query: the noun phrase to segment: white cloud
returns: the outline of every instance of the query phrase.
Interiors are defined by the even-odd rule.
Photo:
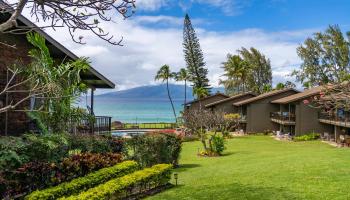
[[[79,47],[75,50],[76,52],[80,52],[84,54],[85,57],[91,57],[100,56],[100,55],[108,52],[109,51],[108,48],[107,48],[103,46],[91,46],[88,45]]]
[[[137,9],[150,11],[154,11],[158,10],[163,7],[167,5],[168,4],[168,0],[137,0],[136,4],[137,8]]]
[[[139,19],[131,20],[116,20],[118,22],[105,24],[105,30],[111,33],[117,38],[124,37],[123,47],[111,45],[89,33],[84,34],[84,38],[87,44],[82,46],[72,42],[65,29],[59,29],[55,32],[51,30],[49,31],[52,36],[79,56],[89,56],[93,66],[110,80],[117,84],[117,89],[126,89],[141,85],[154,84],[154,76],[158,68],[165,64],[169,64],[174,72],[185,66],[183,55],[182,40],[182,27],[163,28],[150,26],[143,26]],[[296,53],[296,47],[308,36],[315,30],[303,30],[272,32],[268,32],[257,29],[247,29],[238,31],[226,32],[220,32],[210,31],[203,29],[197,29],[197,31],[209,72],[209,76],[210,82],[213,86],[217,86],[219,77],[222,73],[221,64],[226,58],[227,53],[235,53],[242,47],[255,47],[272,60],[274,83],[286,80],[291,80],[291,77],[284,77],[291,72],[294,68],[300,64],[300,60]],[[159,23],[157,22],[167,16],[163,16],[158,19],[144,18],[150,22]]]
[[[207,4],[218,8],[221,9],[224,14],[232,16],[241,14],[242,10],[249,2],[249,0],[241,1],[243,0],[194,0],[192,1],[197,2],[203,4]]]
[[[170,16],[159,15],[157,16],[138,16],[133,19],[133,21],[137,23],[148,24],[156,24],[163,23],[167,25],[173,25],[178,26],[183,24],[183,18],[176,17]]]

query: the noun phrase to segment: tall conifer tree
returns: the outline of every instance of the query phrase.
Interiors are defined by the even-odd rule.
[[[210,90],[209,80],[207,77],[208,71],[205,67],[204,56],[203,58],[203,53],[200,46],[199,40],[192,25],[191,21],[187,13],[184,22],[183,39],[183,43],[186,65],[190,78],[191,83],[192,81],[193,91],[196,91],[196,89],[203,88],[209,92]]]

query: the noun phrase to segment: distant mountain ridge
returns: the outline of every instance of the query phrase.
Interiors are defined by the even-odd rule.
[[[160,84],[162,85],[156,85],[144,86],[118,91],[97,95],[96,98],[104,98],[121,99],[138,100],[157,100],[155,99],[161,100],[168,99],[167,91],[166,89],[166,85],[164,84]],[[179,101],[184,99],[184,85],[182,85],[170,84],[169,86],[171,97],[175,100]],[[195,98],[193,96],[192,93],[192,89],[191,87],[187,87],[187,100],[191,100]],[[216,93],[217,91],[222,92],[224,92],[224,88],[218,87],[220,88],[212,88],[211,92]]]

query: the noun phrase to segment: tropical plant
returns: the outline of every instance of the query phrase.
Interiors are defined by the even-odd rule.
[[[59,162],[64,158],[72,154],[69,152],[73,150],[83,153],[89,152],[90,153],[106,153],[110,152],[124,154],[126,150],[124,143],[124,140],[110,136],[96,135],[79,135],[61,134],[55,133],[57,134],[47,134],[43,135],[33,134],[25,134],[20,137],[12,137],[4,136],[0,137],[0,156],[1,160],[0,165],[0,171],[5,171],[12,170],[28,162]]]
[[[223,67],[225,73],[222,75],[226,77],[224,80],[220,79],[219,83],[223,85],[224,85],[227,94],[233,94],[242,92],[246,92],[249,88],[248,87],[247,80],[250,73],[250,69],[246,61],[245,61],[238,55],[234,55],[228,54],[227,57],[227,61],[223,62],[222,65],[222,69]]]
[[[212,136],[212,148],[213,152],[217,153],[219,155],[223,154],[222,153],[225,149],[225,138],[221,136],[217,135],[213,135],[215,136]]]
[[[204,88],[200,87],[198,88],[193,88],[193,93],[196,98],[197,99],[199,100],[208,96],[209,96],[208,90]],[[202,103],[203,102],[199,101],[199,109],[202,109]]]
[[[262,93],[266,93],[272,91],[273,90],[272,85],[268,84],[266,85],[264,85],[262,89]]]
[[[338,25],[332,25],[327,28],[325,32],[317,32],[312,37],[305,40],[303,45],[300,45],[297,49],[297,55],[301,58],[302,62],[299,70],[295,70],[291,75],[295,76],[297,81],[301,82],[304,86],[309,87],[323,85],[329,83],[339,83],[349,79],[350,67],[350,55],[349,42],[350,33],[347,34],[348,39],[345,38]]]
[[[190,77],[190,81],[192,82],[193,86],[193,91],[199,88],[204,88],[209,94],[210,90],[209,80],[207,77],[208,71],[205,67],[204,57],[200,45],[199,40],[192,25],[191,21],[187,13],[185,16],[184,22],[183,39],[183,43],[185,59],[187,70]]]
[[[28,41],[36,48],[29,51],[29,55],[32,60],[31,64],[26,69],[26,74],[34,79],[28,82],[29,87],[32,88],[38,85],[49,85],[52,89],[40,96],[36,95],[34,99],[40,108],[36,109],[36,117],[40,119],[40,121],[46,125],[51,132],[57,132],[68,131],[71,119],[75,116],[78,110],[71,108],[74,102],[81,94],[87,90],[87,86],[81,82],[80,76],[80,72],[88,69],[89,65],[86,58],[66,62],[56,65],[54,59],[50,56],[50,52],[45,43],[45,39],[38,34],[29,33],[27,36]]]
[[[29,162],[17,168],[12,169],[8,171],[2,172],[1,177],[4,181],[0,182],[1,196],[4,197],[7,195],[11,197],[20,194],[39,189],[45,188],[83,176],[95,171],[106,167],[110,167],[122,161],[122,155],[114,153],[97,154],[87,153],[80,154],[76,154],[66,158],[59,162]]]
[[[223,62],[224,75],[225,79],[219,81],[220,84],[224,85],[226,92],[230,94],[233,93],[239,93],[248,91],[252,91],[256,93],[260,94],[272,89],[272,74],[270,60],[266,58],[263,54],[253,47],[249,49],[243,48],[238,51],[239,55],[235,55],[227,54],[227,61]]]
[[[163,65],[159,70],[156,75],[155,78],[155,80],[161,80],[162,82],[166,82],[166,85],[168,97],[171,104],[175,120],[177,120],[176,113],[172,99],[170,94],[169,85],[169,80],[175,77],[175,73],[172,73],[169,66],[167,65]]]
[[[176,75],[176,80],[179,81],[184,81],[184,107],[186,106],[187,98],[187,82],[189,79],[190,78],[188,73],[186,69],[185,68],[181,68],[179,72]]]
[[[13,169],[18,167],[24,163],[29,159],[27,155],[25,155],[26,149],[26,145],[24,141],[20,138],[16,137],[9,137],[3,136],[1,137],[0,138],[0,171],[2,171],[6,169]]]
[[[264,87],[268,86],[268,85],[272,86],[272,76],[271,65],[270,60],[266,58],[263,54],[256,49],[252,47],[249,50],[245,48],[243,48],[237,52],[242,56],[242,58],[247,64],[250,69],[250,74],[247,79],[250,90],[260,94],[264,92]]]
[[[42,136],[34,134],[24,134],[23,139],[26,143],[26,150],[25,155],[27,155],[31,162],[42,161],[55,162],[60,160],[63,158],[68,156],[68,152],[69,144],[68,138],[65,135],[61,134],[54,134],[42,135]]]
[[[276,90],[280,90],[285,88],[286,87],[285,84],[280,82],[280,83],[277,84],[275,88]]]

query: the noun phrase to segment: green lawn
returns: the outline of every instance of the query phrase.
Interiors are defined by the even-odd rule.
[[[179,175],[179,186],[173,188],[151,197],[149,199],[254,199],[318,199],[350,199],[350,149],[344,148],[335,148],[318,141],[306,142],[293,142],[277,141],[267,136],[250,136],[227,140],[227,149],[223,157],[209,158],[197,157],[196,154],[201,145],[199,142],[194,142],[184,143],[180,161],[181,167],[175,170]]]

